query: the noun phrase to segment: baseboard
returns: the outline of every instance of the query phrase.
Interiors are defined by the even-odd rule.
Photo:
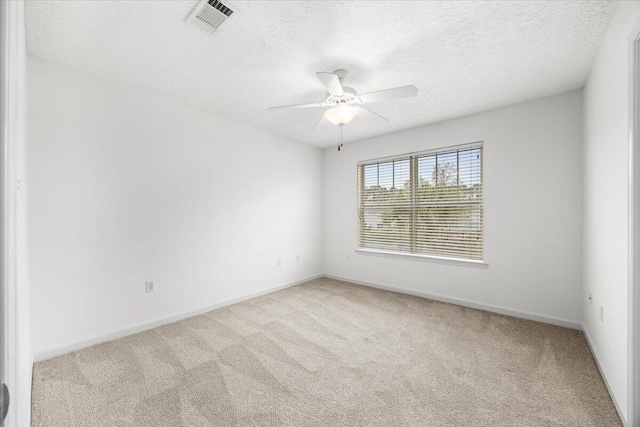
[[[34,356],[31,352],[29,360],[28,372],[27,381],[24,401],[23,414],[25,422],[25,426],[31,426],[31,412],[32,392],[33,370],[34,360]]]
[[[155,327],[174,322],[219,308],[234,304],[291,287],[316,279],[323,277],[375,288],[406,294],[496,313],[574,329],[582,330],[591,351],[623,425],[627,427],[627,420],[610,385],[607,373],[600,361],[600,355],[592,343],[588,329],[581,323],[549,316],[545,316],[459,299],[377,283],[329,274],[318,274],[263,290],[228,299],[217,303],[149,322],[133,327],[98,336],[73,344],[40,352],[31,356],[31,368],[34,362],[42,361],[101,343],[135,334]]]
[[[593,344],[591,337],[586,325],[583,325],[582,329],[586,340],[588,344],[597,366],[603,379],[609,393],[620,418],[624,426],[627,426],[627,419],[625,415],[621,409],[618,401],[614,393],[609,381],[607,372],[602,364],[600,360],[601,360],[599,353],[596,348]]]
[[[290,287],[312,280],[323,277],[386,290],[422,297],[434,300],[482,310],[570,328],[582,330],[582,324],[580,323],[558,318],[540,315],[454,298],[407,289],[330,274],[317,274],[311,276],[256,292],[243,295],[192,310],[159,319],[136,326],[93,337],[83,341],[39,352],[34,355],[34,361],[38,362],[62,355],[101,343],[135,334],[155,327],[174,322],[219,308],[230,305]]]
[[[205,313],[215,309],[227,306],[281,290],[322,277],[322,273],[311,276],[252,293],[247,294],[225,300],[193,310],[158,319],[136,326],[93,337],[86,340],[69,345],[62,346],[39,352],[34,355],[34,361],[37,362],[45,360],[72,352],[98,344],[131,335],[166,324],[175,322],[190,317]]]
[[[510,316],[569,328],[573,329],[582,330],[582,323],[554,317],[535,314],[476,302],[434,294],[397,287],[388,285],[329,274],[324,274],[324,277],[370,287],[416,296],[438,301],[491,312]]]

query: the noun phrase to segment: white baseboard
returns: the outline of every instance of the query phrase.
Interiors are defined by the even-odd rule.
[[[174,322],[219,308],[234,304],[301,284],[322,277],[415,296],[477,309],[574,329],[582,330],[614,404],[623,424],[627,427],[627,422],[609,382],[607,373],[600,361],[599,353],[593,345],[587,328],[581,323],[564,319],[525,312],[449,297],[382,284],[329,274],[317,274],[305,278],[259,291],[232,298],[210,305],[186,312],[159,319],[133,327],[94,337],[77,343],[48,350],[32,355],[31,365],[36,362],[48,359],[75,351],[97,344],[135,334],[155,327]]]
[[[570,328],[582,330],[582,323],[552,317],[539,315],[475,302],[412,290],[330,274],[318,274],[260,291],[225,300],[217,303],[186,312],[159,319],[129,328],[97,336],[69,345],[62,346],[39,352],[34,355],[34,361],[37,362],[55,357],[75,351],[97,344],[135,334],[164,324],[171,323],[216,309],[280,290],[322,277],[329,278],[366,286],[422,297],[434,300],[487,311]]]
[[[601,362],[601,359],[596,347],[594,346],[589,332],[585,324],[582,328],[585,337],[595,361],[614,404],[620,418],[624,426],[628,426],[627,421],[625,414],[621,410],[618,400],[615,395],[609,381],[607,372]]]
[[[32,352],[30,355],[27,376],[27,381],[22,411],[25,422],[24,426],[31,426],[31,413],[32,391],[33,374],[34,356]]]
[[[311,276],[263,290],[232,298],[225,300],[193,310],[158,319],[133,327],[97,336],[69,345],[62,346],[39,352],[34,355],[34,361],[38,362],[62,355],[98,344],[131,335],[156,327],[208,312],[215,309],[227,306],[284,289],[322,277],[322,273]]]
[[[554,317],[535,314],[476,302],[413,290],[377,283],[339,276],[331,274],[324,274],[324,277],[370,287],[421,297],[429,299],[496,313],[545,323],[569,328],[573,329],[582,330],[582,324],[578,322]]]

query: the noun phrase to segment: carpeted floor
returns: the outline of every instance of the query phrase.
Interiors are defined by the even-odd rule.
[[[581,332],[390,292],[324,279],[318,280],[36,364],[34,368],[32,426],[225,426],[229,425],[274,426],[607,426],[622,425]]]

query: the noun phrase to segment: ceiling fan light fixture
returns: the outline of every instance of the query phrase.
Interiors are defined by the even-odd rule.
[[[327,110],[324,113],[325,118],[335,125],[341,125],[349,123],[355,117],[359,110],[359,106],[350,106],[345,104],[341,104]]]

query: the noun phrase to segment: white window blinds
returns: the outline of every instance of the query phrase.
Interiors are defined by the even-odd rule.
[[[483,261],[483,206],[482,143],[465,145],[363,162],[358,163],[358,247],[364,249],[471,260]]]

